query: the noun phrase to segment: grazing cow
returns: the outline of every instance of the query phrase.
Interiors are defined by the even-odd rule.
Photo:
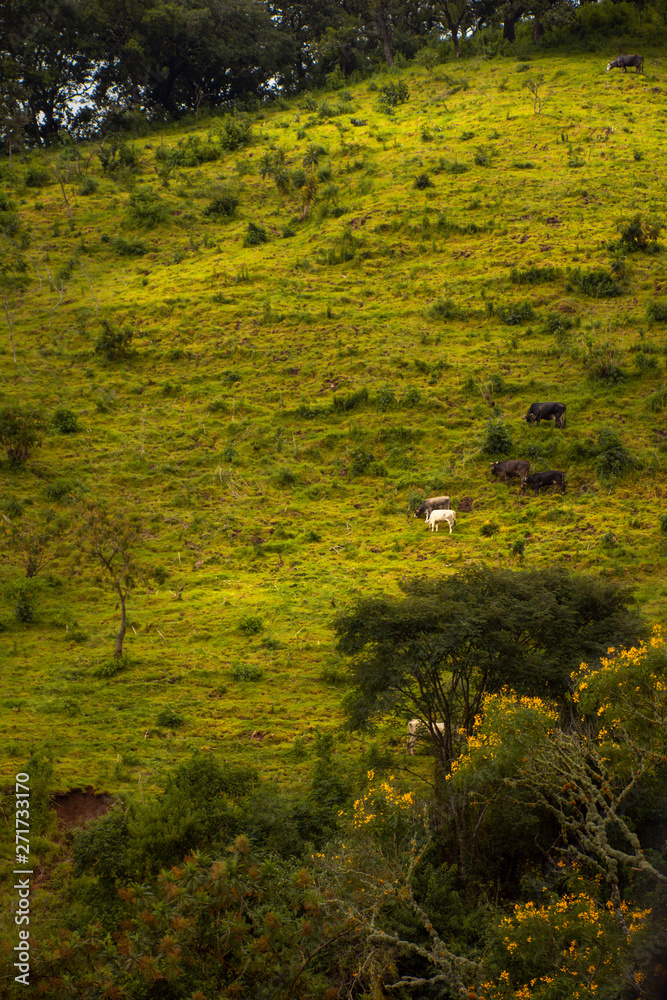
[[[408,723],[407,751],[409,755],[414,755],[414,748],[419,735],[418,731],[428,729],[428,724],[422,722],[418,719],[411,719]],[[444,723],[434,723],[435,728],[442,733],[445,731]]]
[[[533,487],[535,491],[535,496],[537,496],[541,488],[546,486],[553,485],[552,493],[555,493],[556,487],[560,486],[562,496],[565,492],[565,473],[561,471],[545,471],[547,472],[537,473],[527,476],[524,484]]]
[[[627,67],[630,66],[635,67],[637,72],[643,72],[643,63],[644,61],[643,56],[636,55],[622,55],[607,64],[606,71],[608,72],[613,68],[622,68],[624,72],[627,72]]]
[[[540,424],[540,420],[549,420],[554,419],[556,428],[564,428],[566,421],[565,415],[566,405],[558,402],[547,402],[543,403],[532,403],[525,418],[527,422]]]
[[[438,530],[439,523],[446,521],[449,526],[449,531],[451,534],[456,520],[456,513],[452,510],[433,510],[429,516],[428,523],[430,524],[432,532]]]
[[[446,496],[435,497],[426,499],[415,512],[415,517],[425,514],[425,521],[428,521],[430,515],[433,510],[450,509],[451,504],[450,497],[445,495]]]
[[[491,472],[496,475],[509,486],[509,479],[515,477],[520,479],[522,489],[526,477],[530,470],[530,463],[525,460],[508,460],[500,462],[494,462],[491,466]]]

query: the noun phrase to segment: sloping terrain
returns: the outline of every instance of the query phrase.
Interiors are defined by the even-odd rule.
[[[4,517],[11,523],[49,509],[69,523],[41,574],[26,582],[15,549],[4,566],[2,771],[10,776],[34,748],[54,753],[56,785],[110,791],[149,780],[195,747],[215,747],[224,757],[259,765],[264,776],[295,782],[310,734],[339,725],[343,673],[331,639],[334,612],[360,592],[394,591],[405,575],[447,573],[479,560],[518,567],[553,565],[607,576],[633,587],[649,621],[664,622],[665,398],[666,259],[650,226],[665,215],[665,186],[656,166],[666,159],[664,87],[659,59],[646,57],[645,74],[606,72],[599,55],[410,67],[349,88],[304,96],[237,117],[209,118],[83,149],[67,147],[3,167],[7,267],[23,256],[26,284],[8,295],[1,361],[5,402],[40,408],[51,423],[42,445],[21,468],[2,463]],[[83,498],[142,517],[141,578],[128,601],[127,664],[115,675],[109,661],[118,624],[117,601],[97,567],[77,558],[77,503]],[[567,493],[534,495],[489,476],[492,460],[527,457],[534,471],[566,470]],[[421,497],[449,493],[458,516],[454,532],[433,534],[412,514]],[[567,427],[529,426],[523,417],[537,399],[567,404]],[[21,600],[32,610],[16,618]]]

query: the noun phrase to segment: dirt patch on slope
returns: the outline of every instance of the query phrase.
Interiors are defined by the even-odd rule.
[[[89,821],[105,814],[111,807],[113,803],[113,797],[106,793],[95,793],[90,785],[83,789],[73,789],[66,793],[58,794],[53,797],[52,804],[61,825],[67,828],[85,825]]]

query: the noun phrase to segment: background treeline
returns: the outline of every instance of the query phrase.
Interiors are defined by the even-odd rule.
[[[345,0],[339,4],[316,0],[300,3],[251,0],[190,0],[166,5],[156,0],[122,3],[109,0],[18,0],[6,6],[0,26],[0,129],[5,150],[52,142],[63,129],[78,137],[142,122],[197,112],[201,106],[219,107],[243,100],[293,93],[307,87],[358,79],[381,65],[417,57],[434,62],[474,51],[487,52],[529,39],[540,44],[594,47],[606,36],[643,35],[649,40],[665,27],[666,0],[635,0],[631,2],[577,0]]]

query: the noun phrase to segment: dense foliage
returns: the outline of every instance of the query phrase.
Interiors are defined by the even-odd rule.
[[[114,2],[69,3],[62,0],[22,0],[9,6],[0,31],[0,122],[11,157],[12,147],[54,141],[63,129],[81,137],[100,127],[139,126],[146,110],[154,118],[197,110],[203,104],[218,108],[240,98],[268,96],[278,90],[288,93],[325,81],[337,86],[354,73],[365,73],[381,61],[392,67],[396,58],[412,57],[421,50],[430,52],[427,60],[438,60],[446,36],[457,58],[473,33],[502,26],[503,42],[513,44],[519,22],[531,20],[530,32],[536,41],[551,30],[556,38],[569,31],[579,42],[608,27],[631,31],[640,25],[640,16],[630,5],[604,0],[579,5],[573,0],[350,0],[335,4],[312,0],[303,5],[281,0],[181,0],[166,7],[155,0],[144,0],[121,8]],[[601,8],[592,15],[586,7]]]

